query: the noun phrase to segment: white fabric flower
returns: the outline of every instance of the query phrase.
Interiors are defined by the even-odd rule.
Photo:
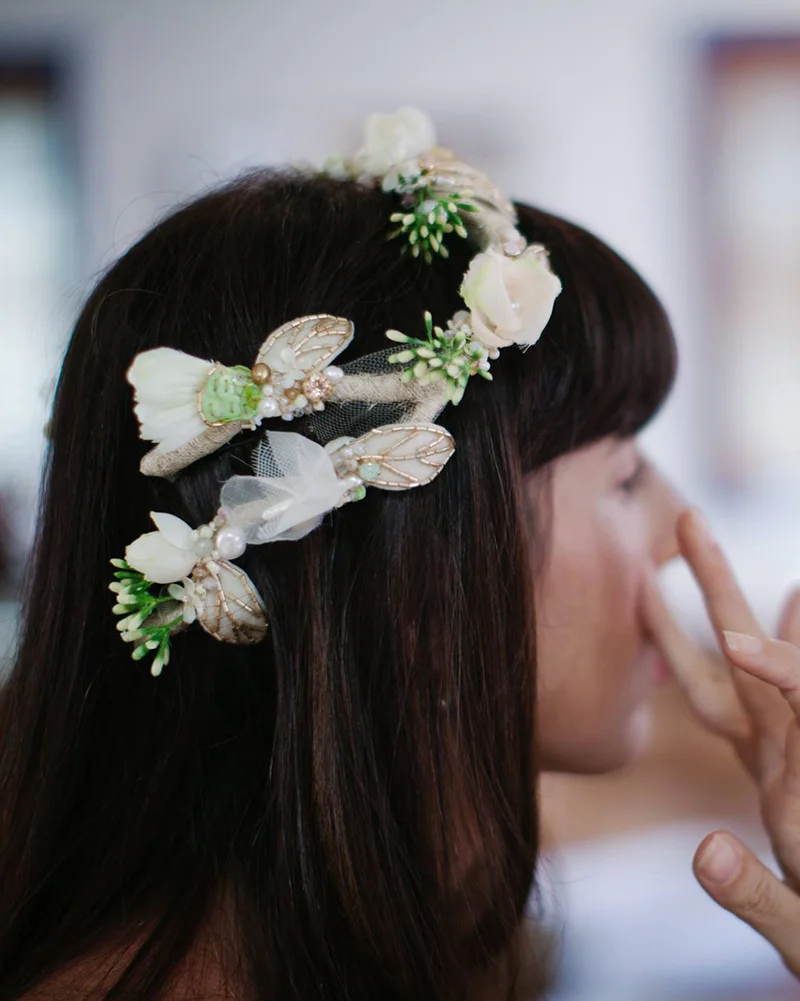
[[[125,553],[125,558],[129,566],[143,574],[146,579],[153,582],[166,584],[178,581],[190,574],[198,561],[192,538],[192,529],[182,520],[170,514],[159,512],[151,512],[151,517],[158,530],[141,536],[128,546]]]
[[[197,396],[214,364],[210,361],[200,359],[170,348],[163,347],[145,351],[137,355],[127,372],[127,379],[134,388],[136,401],[135,412],[141,425],[140,436],[146,440],[156,442],[159,451],[168,452],[184,445],[203,433],[206,426],[198,411]]]
[[[302,363],[298,359],[296,353],[289,348],[283,348],[279,353],[273,352],[269,358],[270,368],[284,377],[281,381],[281,385],[285,388],[293,387],[297,382],[301,382],[309,375],[302,367]]]
[[[499,349],[514,343],[528,346],[536,343],[550,318],[555,300],[562,288],[560,280],[551,270],[546,250],[540,245],[529,246],[520,256],[510,257],[493,248],[477,255],[472,261],[461,286],[460,293],[470,311],[470,322],[474,336],[489,348]]]
[[[321,169],[323,173],[336,180],[346,180],[352,178],[352,173],[351,160],[340,154],[335,154],[330,156],[325,160]]]
[[[394,167],[412,160],[436,146],[435,128],[429,116],[417,108],[405,107],[391,114],[375,113],[367,119],[364,144],[354,158],[362,171],[372,176],[383,177]]]
[[[190,578],[184,577],[180,584],[176,583],[171,583],[168,589],[169,596],[183,604],[183,620],[185,624],[190,625],[197,619],[197,603],[200,597],[196,595],[196,587],[194,581]]]

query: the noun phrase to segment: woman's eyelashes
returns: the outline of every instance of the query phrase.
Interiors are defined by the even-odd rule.
[[[628,476],[617,484],[618,488],[627,495],[631,495],[635,493],[641,484],[643,480],[648,467],[647,461],[642,457],[638,457],[634,471]]]

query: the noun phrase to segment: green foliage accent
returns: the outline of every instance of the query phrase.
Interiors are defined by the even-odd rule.
[[[400,224],[390,235],[390,239],[400,236],[407,237],[407,248],[414,257],[422,256],[427,263],[431,263],[435,254],[445,257],[450,256],[443,240],[446,235],[453,233],[462,238],[467,238],[468,234],[463,218],[464,214],[478,211],[476,207],[459,194],[443,195],[430,185],[430,174],[425,170],[412,177],[401,176],[391,190],[401,195],[409,204],[407,210],[393,213],[389,221]]]
[[[261,388],[253,381],[250,369],[245,366],[217,366],[208,377],[202,389],[201,403],[202,415],[207,422],[214,424],[253,419],[257,414],[261,396]]]
[[[115,582],[108,586],[115,593],[116,602],[112,610],[115,614],[125,616],[116,624],[123,640],[135,644],[132,654],[133,660],[140,660],[150,652],[155,654],[151,670],[151,674],[158,675],[165,664],[169,662],[171,632],[183,622],[183,612],[176,617],[148,626],[146,621],[162,606],[176,601],[167,593],[154,593],[153,589],[160,586],[146,579],[142,573],[131,568],[124,560],[115,559],[110,562],[116,569],[114,574]]]
[[[455,405],[461,401],[470,376],[478,375],[488,380],[493,379],[489,369],[489,352],[485,345],[474,338],[467,319],[459,323],[449,321],[446,329],[433,325],[432,314],[426,311],[424,315],[427,337],[423,340],[410,337],[398,331],[387,331],[387,338],[404,345],[404,349],[388,357],[389,363],[406,365],[401,375],[403,381],[415,380],[423,386],[440,380],[446,384],[448,399]]]

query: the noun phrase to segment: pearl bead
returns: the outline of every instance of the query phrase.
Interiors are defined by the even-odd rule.
[[[345,374],[343,370],[337,366],[329,366],[323,371],[324,376],[332,383],[337,383],[343,379]]]
[[[215,537],[215,547],[221,558],[230,560],[235,559],[242,555],[246,548],[246,542],[243,530],[236,526],[230,525],[219,530]]]
[[[263,397],[259,404],[259,413],[268,418],[277,416],[280,412],[280,407],[277,401],[274,397]]]
[[[527,246],[525,238],[518,231],[512,230],[504,234],[502,243],[504,252],[506,256],[517,257],[523,253]]]
[[[263,385],[271,378],[271,372],[270,367],[263,363],[257,363],[252,367],[251,374],[254,382],[258,385]]]
[[[343,483],[350,489],[356,489],[363,485],[360,477],[356,475],[349,475],[343,478]]]

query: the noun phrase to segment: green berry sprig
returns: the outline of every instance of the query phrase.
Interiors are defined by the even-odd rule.
[[[150,652],[155,654],[150,670],[153,676],[158,676],[169,661],[171,633],[184,622],[183,611],[176,617],[158,615],[156,624],[147,626],[147,622],[154,613],[169,603],[176,603],[172,594],[154,594],[151,589],[157,586],[145,578],[142,573],[131,568],[124,559],[112,559],[111,563],[115,568],[115,581],[108,588],[115,593],[116,603],[111,610],[116,614],[125,616],[116,624],[123,640],[135,644],[132,654],[133,660],[140,660]]]
[[[492,380],[489,361],[490,353],[486,346],[473,336],[467,313],[463,313],[449,321],[446,328],[434,326],[431,313],[426,311],[424,315],[427,336],[425,340],[413,338],[396,330],[388,330],[386,336],[391,340],[404,345],[404,349],[388,357],[390,363],[407,365],[400,377],[405,383],[415,379],[420,385],[426,385],[442,380],[446,386],[448,400],[457,405],[463,397],[469,378],[476,375],[488,380]]]
[[[443,239],[451,232],[462,238],[467,238],[468,232],[463,220],[463,214],[477,211],[476,207],[459,194],[442,195],[430,185],[430,175],[424,170],[411,177],[400,176],[391,190],[403,196],[409,204],[405,210],[393,213],[389,220],[400,225],[390,234],[390,238],[405,236],[408,242],[408,248],[414,257],[422,256],[426,263],[431,263],[435,254],[447,258],[449,253]]]

